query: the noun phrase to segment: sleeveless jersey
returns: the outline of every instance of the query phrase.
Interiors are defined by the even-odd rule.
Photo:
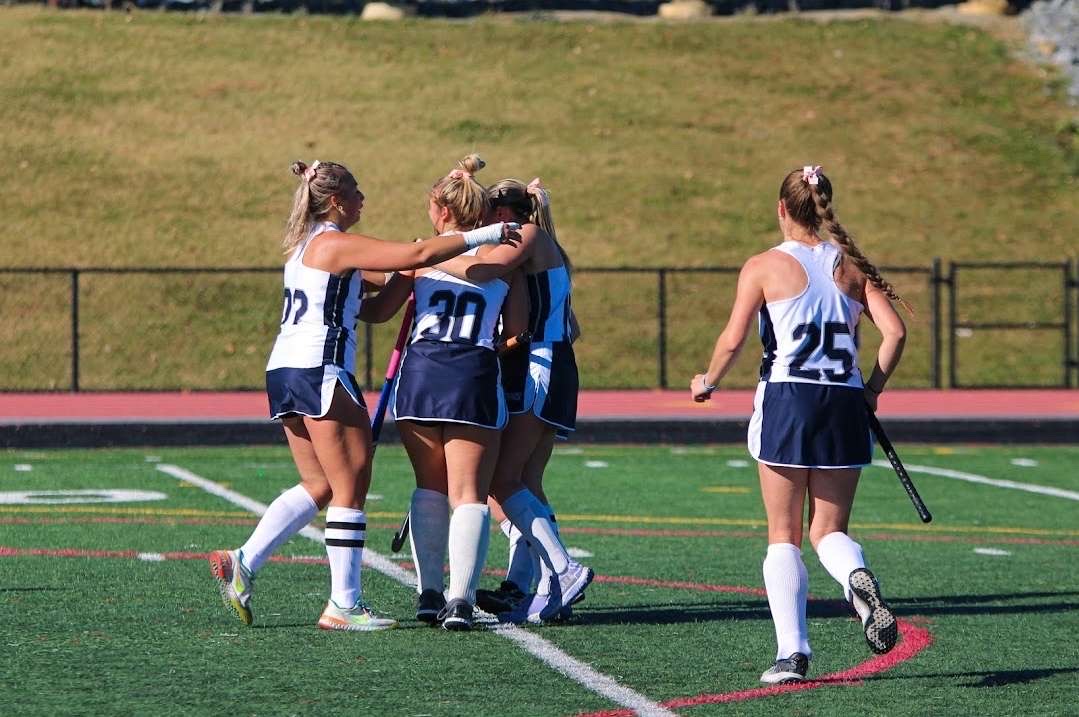
[[[494,351],[499,318],[509,287],[506,281],[499,279],[478,283],[463,280],[436,269],[416,276],[414,284],[415,308],[415,323],[410,343],[424,340],[478,346]],[[476,250],[471,250],[465,255],[474,255]]]
[[[316,225],[307,239],[295,249],[284,267],[284,302],[280,329],[268,362],[267,371],[279,368],[312,368],[331,364],[355,374],[356,339],[354,331],[361,305],[362,275],[352,270],[338,275],[305,266],[302,262],[304,252],[314,238],[323,232],[339,230],[335,224],[326,222]]]
[[[802,266],[809,280],[806,289],[794,298],[766,303],[760,311],[760,334],[764,349],[760,380],[768,382],[791,382],[860,388],[863,384],[858,363],[856,329],[863,305],[840,291],[833,278],[834,270],[840,260],[839,249],[826,241],[812,248],[793,241],[786,241],[774,249],[794,257]]]
[[[555,342],[570,341],[570,301],[571,287],[569,273],[564,265],[527,275],[530,304],[530,316],[529,323],[533,342]]]

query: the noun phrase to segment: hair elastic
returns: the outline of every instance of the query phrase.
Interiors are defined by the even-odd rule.
[[[821,166],[810,166],[808,165],[803,167],[803,171],[802,180],[811,185],[815,186],[819,184],[819,178],[821,174],[822,168]]]

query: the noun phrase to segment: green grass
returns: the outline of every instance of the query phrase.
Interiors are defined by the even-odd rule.
[[[314,713],[567,715],[616,707],[487,631],[452,635],[414,622],[410,590],[369,568],[364,574],[365,596],[380,609],[402,620],[401,630],[367,635],[327,634],[313,627],[328,590],[326,565],[270,562],[258,576],[254,626],[246,629],[222,606],[201,555],[214,548],[239,545],[255,525],[251,514],[154,469],[159,462],[173,463],[265,503],[296,480],[285,448],[253,448],[5,452],[0,460],[0,492],[122,488],[161,491],[167,499],[140,503],[41,505],[0,504],[0,636],[7,656],[0,708],[4,714],[143,714],[164,709],[177,714],[309,714]],[[851,527],[900,618],[928,631],[933,643],[911,659],[861,681],[748,701],[677,709],[685,715],[771,715],[1069,714],[1077,699],[1079,579],[1067,567],[1078,548],[1073,501],[914,473],[914,478],[937,519],[921,526],[889,469],[866,469]],[[594,554],[585,560],[600,576],[570,624],[527,629],[654,701],[751,689],[774,654],[773,629],[762,596],[688,589],[687,583],[758,588],[766,536],[753,467],[727,464],[747,458],[740,447],[605,447],[557,450],[546,479],[567,544]],[[901,446],[910,466],[930,466],[1076,491],[1079,449],[1072,447]],[[806,548],[811,594],[810,626],[814,676],[845,670],[871,657],[855,623],[835,601],[839,590]],[[400,448],[388,446],[379,451],[369,517],[368,548],[384,554],[411,490],[411,472]],[[62,557],[27,550],[183,553],[160,563],[125,557]],[[322,547],[297,536],[279,550],[281,556],[320,556]],[[494,534],[488,567],[505,567],[505,540]],[[665,581],[650,586],[627,583],[622,577]],[[976,548],[1006,549],[1009,555],[978,555]],[[1037,460],[1033,468],[1010,463],[1019,457]]]
[[[777,240],[774,203],[780,179],[792,166],[821,162],[835,182],[839,216],[880,266],[928,266],[930,260],[1062,260],[1075,257],[1077,156],[1067,131],[1075,121],[1059,90],[1049,91],[1041,70],[1016,59],[1010,45],[973,28],[887,17],[831,22],[745,19],[703,23],[561,23],[494,17],[465,22],[366,23],[338,17],[62,12],[20,7],[0,11],[0,150],[8,159],[0,173],[1,239],[5,266],[275,266],[295,180],[286,169],[292,159],[336,159],[353,167],[368,198],[361,229],[397,241],[428,234],[424,193],[460,156],[477,149],[490,163],[479,180],[540,175],[551,188],[559,235],[580,266],[734,266]],[[202,276],[178,280],[83,277],[84,388],[258,385],[278,312],[276,282]],[[651,386],[655,381],[654,278],[581,274],[574,300],[587,337],[580,347],[588,387]],[[0,311],[10,316],[34,308],[34,331],[10,321],[0,328],[0,366],[8,387],[68,387],[65,338],[69,325],[65,281],[0,275]],[[672,376],[689,376],[702,365],[732,301],[727,282],[685,281],[671,297]],[[1059,380],[1060,341],[1045,333],[995,341],[963,361],[975,381],[1019,381],[1004,357],[1024,348],[1023,381],[1046,383]],[[1030,286],[1060,287],[1058,279],[1016,275],[982,279],[963,310],[1027,321],[1043,310],[1059,321],[1061,297],[1028,291]],[[901,369],[896,385],[927,386],[928,296],[921,276],[891,276],[920,309],[911,331],[912,352],[922,357]],[[158,342],[157,359],[142,361],[142,347],[119,347],[131,326]],[[394,330],[386,329],[375,353],[381,357]],[[1000,285],[1015,285],[1019,297],[994,292]],[[751,366],[731,380],[752,384]]]

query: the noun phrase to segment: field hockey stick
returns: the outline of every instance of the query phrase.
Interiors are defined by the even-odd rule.
[[[912,481],[874,412],[867,407],[867,412],[871,429],[878,442],[885,453],[899,480],[909,497],[923,523],[931,523],[932,517],[924,502],[915,487]]]
[[[414,297],[410,297],[406,306],[402,322],[396,342],[388,363],[383,386],[372,423],[372,452],[377,447],[389,399],[396,376],[399,369],[405,343],[410,332],[414,313]]]
[[[498,355],[505,355],[531,342],[532,332],[526,330],[498,344],[496,348]]]

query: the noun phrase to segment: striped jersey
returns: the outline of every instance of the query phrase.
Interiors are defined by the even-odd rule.
[[[410,343],[423,340],[472,345],[494,350],[499,318],[509,287],[505,280],[499,279],[478,283],[467,281],[435,269],[416,276],[414,283],[415,309],[415,323]],[[465,254],[473,256],[477,250],[473,249]]]
[[[862,388],[862,376],[858,365],[857,326],[864,305],[841,292],[834,280],[834,271],[842,257],[834,244],[823,242],[812,248],[794,241],[786,241],[774,249],[794,257],[802,266],[809,280],[806,289],[796,297],[766,303],[760,311],[760,334],[764,349],[760,380],[770,382],[796,382]]]
[[[331,364],[341,367],[350,373],[355,373],[356,338],[354,331],[361,306],[362,274],[353,270],[338,275],[305,266],[302,261],[306,249],[314,238],[323,232],[340,230],[334,223],[324,222],[315,226],[308,238],[295,249],[284,267],[284,300],[280,329],[268,362],[267,371],[279,368],[310,368]]]
[[[532,333],[532,342],[558,342],[570,340],[570,306],[571,284],[568,269],[564,265],[527,275],[530,304],[529,326]]]

